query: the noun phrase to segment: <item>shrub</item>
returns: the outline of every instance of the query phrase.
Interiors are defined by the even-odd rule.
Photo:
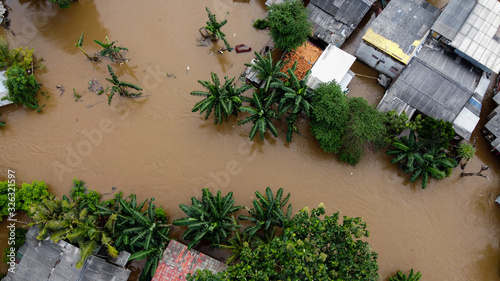
[[[40,88],[40,84],[36,80],[33,74],[27,75],[26,70],[21,67],[16,65],[11,67],[7,71],[7,80],[4,82],[9,92],[7,96],[3,98],[11,101],[16,104],[21,104],[29,108],[39,111],[41,111],[41,107],[39,106],[37,96],[37,92]]]
[[[253,27],[254,27],[260,30],[261,30],[265,29],[269,27],[269,24],[267,20],[265,19],[258,19],[254,22]]]
[[[472,144],[466,143],[460,143],[457,152],[458,156],[466,161],[472,159],[476,151]]]

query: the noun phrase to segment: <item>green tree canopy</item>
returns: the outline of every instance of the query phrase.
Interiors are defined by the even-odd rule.
[[[314,95],[311,102],[312,110],[310,127],[311,125],[311,132],[319,142],[322,149],[328,153],[333,152],[337,153],[342,146],[342,138],[349,115],[348,114],[349,104],[348,106],[347,98],[337,83],[333,82],[322,84],[314,91]]]
[[[437,119],[427,116],[422,120],[421,127],[417,128],[417,132],[420,139],[427,142],[429,146],[432,146],[438,148],[448,148],[450,141],[455,137],[455,133],[452,122]]]
[[[14,65],[7,70],[7,79],[4,83],[7,88],[9,92],[8,95],[3,98],[11,101],[16,104],[22,104],[28,108],[35,109],[39,111],[42,110],[38,104],[37,93],[40,88],[40,85],[33,74],[28,75],[25,69],[17,65]]]
[[[289,51],[295,49],[306,42],[312,31],[312,23],[307,20],[308,11],[301,1],[297,0],[286,0],[280,4],[272,4],[268,9],[267,18],[270,29],[271,30],[270,35],[277,46],[284,51]]]
[[[275,237],[269,244],[259,246],[253,250],[248,246],[243,249],[240,256],[241,262],[231,266],[226,271],[215,275],[209,271],[198,272],[196,277],[188,276],[187,280],[329,280],[370,281],[379,280],[377,259],[378,255],[372,251],[370,245],[361,239],[369,236],[366,223],[362,222],[361,218],[340,217],[338,212],[330,216],[325,215],[325,209],[321,206],[311,211],[303,210],[294,217],[281,236]]]

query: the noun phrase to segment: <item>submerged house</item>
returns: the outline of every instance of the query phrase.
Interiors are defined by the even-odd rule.
[[[214,273],[221,272],[227,269],[227,265],[213,258],[195,250],[188,250],[187,246],[172,239],[165,250],[162,258],[158,265],[158,266],[152,281],[185,281],[188,273],[194,274],[198,270],[208,269]]]
[[[500,151],[500,105],[500,96],[498,93],[498,81],[497,84],[497,93],[493,96],[493,100],[496,102],[497,106],[490,114],[487,118],[488,120],[485,126],[483,133],[486,139],[490,142],[492,147],[492,151],[496,151],[497,155],[499,155]]]
[[[6,76],[6,71],[0,71],[0,107],[3,106],[8,105],[13,103],[12,101],[8,100],[2,100],[2,98],[6,97],[8,94],[9,93],[7,88],[6,87],[3,82],[7,79]]]
[[[313,37],[323,41],[327,44],[331,44],[340,48],[347,38],[351,35],[370,8],[375,1],[376,0],[311,0],[307,7],[310,12],[307,19],[313,23]]]
[[[38,228],[33,225],[26,235],[26,240],[24,245],[19,249],[18,254],[20,261],[15,268],[14,273],[9,272],[3,281],[77,281],[81,280],[92,281],[127,281],[131,272],[129,269],[123,268],[128,260],[130,254],[122,251],[115,260],[106,260],[93,254],[81,268],[76,268],[75,264],[80,260],[80,249],[62,240],[57,243],[52,242],[49,238],[42,241],[37,240]]]
[[[467,0],[451,0],[441,15],[432,27],[433,31],[432,36],[450,47],[455,53],[468,60],[476,66],[486,72],[490,72],[499,73],[500,69],[500,2],[497,0],[479,0],[475,1]]]
[[[356,57],[373,68],[390,77],[394,78],[401,73],[404,68],[416,54],[418,50],[427,37],[431,27],[440,14],[440,10],[427,2],[423,0],[392,0],[383,11],[373,22],[369,27],[364,35],[361,43],[355,54]]]
[[[484,72],[453,52],[448,51],[432,39],[428,39],[418,54],[412,60],[388,89],[378,106],[377,109],[384,112],[394,110],[398,113],[406,112],[410,117],[418,112],[437,119],[441,119],[452,123],[456,133],[468,141],[479,120],[482,100],[489,84],[489,80]]]
[[[350,69],[356,58],[348,53],[340,49],[333,45],[328,45],[328,46],[319,57],[314,65],[311,69],[311,74],[309,79],[307,82],[307,86],[313,89],[317,88],[319,84],[329,82],[335,80],[341,87],[344,92],[347,91],[347,86],[355,75]]]

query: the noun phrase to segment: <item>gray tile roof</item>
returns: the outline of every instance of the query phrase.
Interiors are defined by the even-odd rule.
[[[376,0],[312,0],[307,7],[310,12],[308,19],[314,23],[314,35],[326,42],[340,47],[351,34]]]
[[[476,2],[472,0],[450,0],[446,7],[436,21],[432,27],[432,31],[433,30],[450,40],[453,40],[469,16],[474,7]]]
[[[468,140],[473,129],[479,119],[482,97],[473,94],[481,77],[481,71],[475,68],[471,64],[454,53],[446,52],[436,45],[426,45],[410,63],[388,90],[379,104],[378,109],[383,112],[394,110],[399,112],[417,110],[428,116],[438,119],[442,119],[454,123],[455,132]]]
[[[28,231],[25,244],[19,249],[19,253],[22,257],[20,263],[16,266],[15,273],[9,272],[3,281],[69,281],[111,281],[126,281],[130,274],[130,270],[122,268],[107,262],[103,259],[96,256],[91,256],[80,269],[76,268],[75,264],[80,260],[80,249],[68,243],[61,241],[54,243],[48,239],[41,241],[36,240],[38,229],[34,226]]]
[[[397,58],[404,63],[407,64],[409,60],[416,50],[418,44],[426,35],[432,25],[440,14],[440,10],[436,7],[423,0],[392,0],[384,10],[372,23],[365,34],[363,39],[381,50]]]
[[[478,0],[469,16],[451,43],[450,44],[466,56],[480,64],[484,70],[490,70],[496,73],[500,72],[500,2],[497,0]]]

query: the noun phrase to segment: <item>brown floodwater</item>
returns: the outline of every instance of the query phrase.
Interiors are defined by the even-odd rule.
[[[439,181],[431,180],[427,190],[422,190],[417,183],[409,183],[408,176],[391,164],[388,156],[367,149],[365,157],[355,168],[338,162],[334,155],[324,153],[308,130],[307,120],[299,120],[302,136],[295,135],[291,144],[285,142],[286,125],[278,121],[279,138],[249,141],[248,136],[251,125],[237,126],[238,117],[218,126],[190,110],[200,98],[189,95],[190,91],[203,89],[196,80],[209,80],[211,70],[222,76],[234,77],[244,73],[244,63],[254,58],[252,53],[211,54],[217,47],[197,47],[198,30],[207,20],[205,5],[220,19],[229,19],[223,29],[231,45],[244,43],[258,51],[269,39],[267,32],[255,30],[251,25],[254,20],[265,16],[264,0],[234,1],[170,0],[141,5],[136,1],[124,0],[119,2],[82,0],[74,3],[70,9],[60,10],[42,1],[10,1],[12,24],[16,37],[5,33],[12,47],[27,46],[35,48],[37,57],[43,58],[46,69],[36,71],[36,76],[51,97],[40,100],[45,106],[41,114],[11,105],[0,109],[1,118],[8,125],[0,130],[0,178],[7,178],[7,168],[16,171],[17,182],[45,181],[56,195],[68,194],[73,177],[85,180],[90,188],[107,194],[114,186],[126,194],[135,193],[141,198],[152,197],[170,212],[173,219],[183,217],[178,203],[189,203],[191,196],[200,196],[203,187],[226,192],[233,191],[238,205],[250,205],[256,190],[282,187],[292,194],[291,201],[296,211],[304,206],[315,207],[322,201],[330,213],[340,210],[344,216],[362,216],[368,224],[371,235],[368,241],[379,255],[380,274],[384,280],[399,269],[406,271],[413,267],[422,272],[425,280],[499,280],[500,251],[499,247],[500,221],[500,206],[493,202],[498,194],[500,181],[498,159],[489,153],[489,145],[478,132],[477,153],[465,170],[475,172],[484,164],[489,165],[488,180],[478,177],[461,178],[459,169],[449,178]],[[82,31],[85,35],[84,48],[89,54],[99,50],[93,39],[105,40],[105,36],[130,49],[127,55],[131,60],[125,66],[112,65],[121,79],[144,87],[144,97],[132,100],[116,96],[109,107],[107,97],[94,95],[87,88],[89,81],[96,77],[106,86],[108,60],[94,65],[74,46]],[[381,97],[384,90],[375,83],[376,72],[357,62],[352,69],[359,74],[351,84],[350,96],[363,96],[375,105]],[[344,48],[351,53],[356,47],[356,39],[351,39]],[[81,101],[75,102],[73,88],[82,95]],[[374,16],[367,15],[361,28]],[[443,6],[448,1],[435,1],[437,6]],[[62,96],[57,84],[66,88]],[[492,106],[490,101],[485,107],[491,112]],[[0,239],[5,243],[5,234],[0,234]]]

